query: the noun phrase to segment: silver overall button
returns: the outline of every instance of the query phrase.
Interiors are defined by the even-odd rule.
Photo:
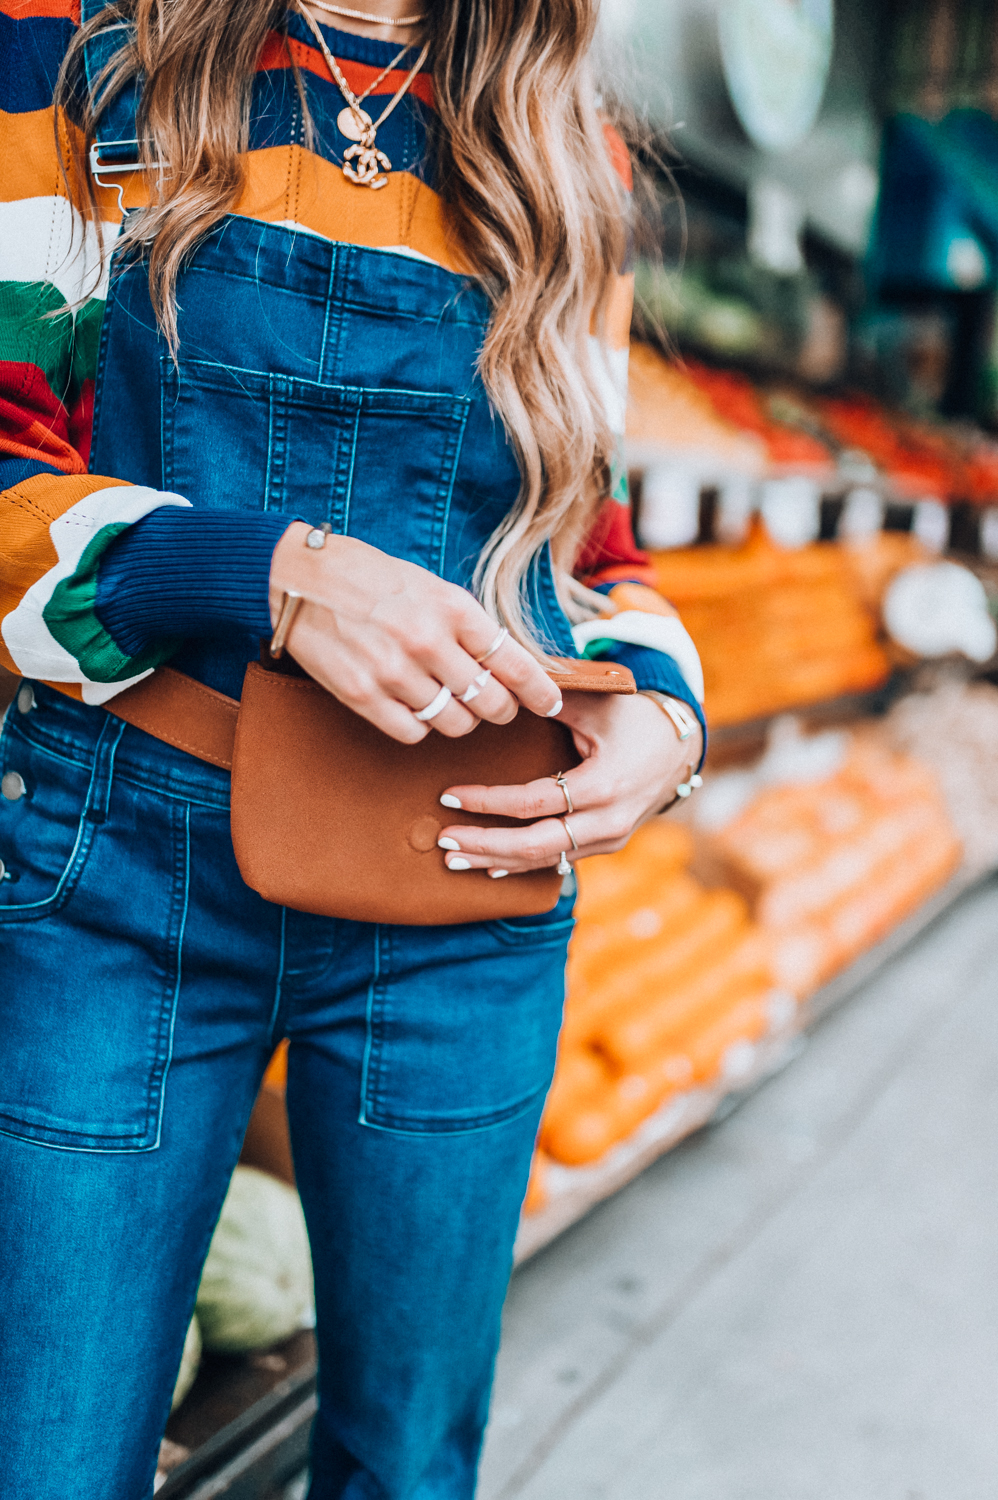
[[[25,715],[31,712],[36,706],[36,699],[32,688],[30,684],[24,683],[20,688],[17,697],[17,706],[20,713]]]
[[[6,878],[6,868],[4,863],[2,859],[0,859],[0,883]]]
[[[7,801],[17,801],[26,794],[27,788],[23,777],[15,771],[5,773],[0,784],[0,792]]]

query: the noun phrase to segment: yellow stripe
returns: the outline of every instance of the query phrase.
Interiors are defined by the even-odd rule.
[[[338,165],[297,146],[267,148],[248,154],[244,160],[245,184],[233,212],[268,222],[293,221],[328,239],[375,248],[405,246],[451,271],[466,271],[468,267],[448,230],[446,210],[438,194],[407,172],[392,173],[386,186],[377,192],[348,182]],[[0,193],[0,201],[10,202],[39,196],[65,196],[49,109],[17,114],[0,113],[0,159],[4,164]],[[148,186],[142,174],[129,174],[123,178],[125,206],[142,207],[148,200]],[[102,219],[113,222],[119,218],[116,191],[110,188],[97,192]]]

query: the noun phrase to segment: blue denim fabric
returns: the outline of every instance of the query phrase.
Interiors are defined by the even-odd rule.
[[[288,1097],[295,1160],[315,1261],[321,1377],[310,1500],[468,1500],[472,1496],[511,1251],[541,1105],[553,1068],[572,900],[543,917],[448,928],[396,928],[322,919],[269,905],[243,885],[230,849],[227,774],[36,684],[37,708],[26,715],[12,708],[0,739],[0,773],[19,772],[27,794],[0,804],[0,1036],[0,1464],[2,1500],[139,1500],[151,1494],[155,1459],[204,1256],[266,1061],[280,1036],[291,1038]]]

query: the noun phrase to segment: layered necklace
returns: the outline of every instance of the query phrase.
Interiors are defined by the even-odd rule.
[[[400,26],[406,27],[415,25],[426,18],[424,13],[401,17],[376,16],[369,13],[330,3],[326,0],[309,0],[315,8],[336,15],[377,25],[393,27]]]
[[[305,7],[304,0],[298,0],[298,9],[314,34],[331,74],[348,104],[337,116],[337,125],[340,133],[356,143],[344,152],[342,167],[345,176],[354,183],[376,189],[384,187],[388,181],[387,173],[392,170],[391,160],[376,145],[377,131],[401,102],[429,55],[430,45],[428,40],[402,85],[375,121],[362,106],[364,101],[396,66],[410,49],[407,44],[360,96],[354,94],[314,19]],[[374,22],[381,19],[365,15],[364,19]],[[322,5],[323,9],[337,9],[330,5]]]

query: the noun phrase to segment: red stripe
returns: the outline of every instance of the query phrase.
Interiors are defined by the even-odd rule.
[[[23,20],[33,18],[67,18],[79,26],[80,20],[80,0],[0,0],[0,12],[16,20]]]
[[[614,126],[606,122],[603,129],[612,164],[627,192],[633,192],[633,170],[629,151],[623,139]]]
[[[606,569],[624,566],[631,570],[627,576],[637,578],[648,565],[647,555],[637,547],[633,534],[629,509],[611,498],[605,502],[599,513],[576,563],[575,572],[582,577],[602,572]]]
[[[272,31],[264,44],[257,66],[258,70],[273,70],[290,67],[293,61],[301,69],[329,81],[331,74],[324,57],[319,49]],[[362,94],[378,76],[380,69],[349,60],[337,59],[349,86],[355,94]],[[421,71],[410,86],[410,92],[431,108],[435,107],[432,75]],[[373,97],[393,94],[404,84],[409,70],[394,69],[387,74]]]
[[[68,473],[84,473],[87,465],[70,440],[69,419],[65,406],[53,393],[42,370],[36,365],[26,362],[0,361],[0,449],[50,464]]]
[[[85,467],[89,464],[94,412],[94,380],[87,378],[83,383],[77,399],[69,413],[69,436],[72,447],[78,452]]]

